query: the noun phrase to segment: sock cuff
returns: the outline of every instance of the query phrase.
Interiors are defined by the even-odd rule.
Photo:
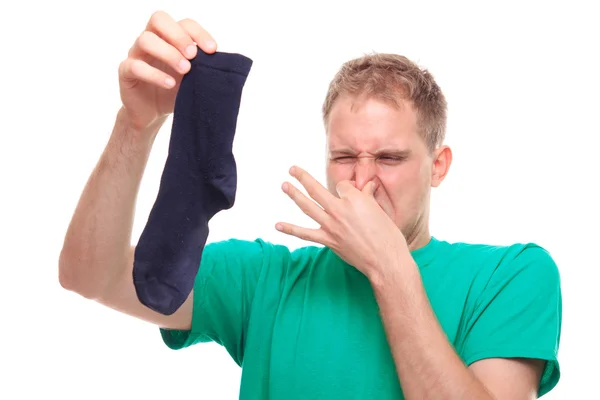
[[[190,61],[193,66],[203,66],[212,68],[227,72],[233,72],[247,77],[251,68],[253,61],[249,58],[241,54],[236,53],[218,52],[208,54],[198,47],[196,57]]]

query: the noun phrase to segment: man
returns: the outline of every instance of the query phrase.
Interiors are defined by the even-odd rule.
[[[257,239],[251,242],[232,239],[206,245],[193,292],[174,315],[164,316],[140,304],[131,279],[134,251],[130,244],[135,198],[156,133],[173,110],[177,89],[198,47],[209,53],[216,51],[215,39],[193,20],[175,22],[164,12],[154,14],[119,69],[122,102],[111,137],[83,192],[66,236],[60,259],[60,285],[114,309],[158,325],[164,342],[174,350],[207,341],[220,342],[243,369],[240,396],[244,399],[532,399],[549,392],[560,378],[557,356],[561,324],[561,297],[559,271],[547,251],[532,243],[501,246],[445,242],[431,236],[428,225],[430,189],[442,183],[452,161],[451,149],[443,144],[446,119],[446,100],[431,75],[402,56],[383,54],[368,56],[347,62],[332,81],[323,108],[328,153],[326,189],[298,166],[289,170],[311,197],[305,196],[289,181],[282,188],[321,228],[308,229],[281,222],[277,229],[313,243],[295,251]]]

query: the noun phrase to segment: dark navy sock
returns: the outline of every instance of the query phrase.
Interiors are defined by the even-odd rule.
[[[232,147],[243,88],[252,65],[252,60],[240,54],[219,52],[207,55],[198,47],[198,54],[191,62],[191,70],[184,76],[176,97],[168,155],[162,175],[157,197],[135,251],[133,279],[137,295],[141,303],[153,310],[165,315],[171,315],[182,305],[192,291],[209,231],[208,222],[219,211],[231,208],[234,203],[237,183],[236,164],[232,151]]]

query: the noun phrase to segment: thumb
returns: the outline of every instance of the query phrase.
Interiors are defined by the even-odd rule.
[[[369,181],[363,188],[362,192],[370,196],[374,196],[375,191],[376,189],[376,185],[373,181]]]

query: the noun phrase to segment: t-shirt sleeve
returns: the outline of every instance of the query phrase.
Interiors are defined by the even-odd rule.
[[[555,262],[546,250],[536,245],[527,245],[515,255],[507,255],[494,271],[485,289],[479,298],[473,315],[470,321],[461,354],[467,366],[483,358],[535,358],[547,361],[540,383],[538,397],[546,394],[557,385],[560,375],[558,356],[562,317],[562,297],[559,271]]]
[[[259,239],[252,241],[232,239],[205,245],[199,270],[194,283],[192,323],[190,330],[176,330],[160,328],[163,341],[170,348],[176,350],[188,347],[197,343],[213,341],[225,347],[237,364],[241,365],[244,352],[244,339],[251,307],[262,269],[268,261],[268,244]]]

